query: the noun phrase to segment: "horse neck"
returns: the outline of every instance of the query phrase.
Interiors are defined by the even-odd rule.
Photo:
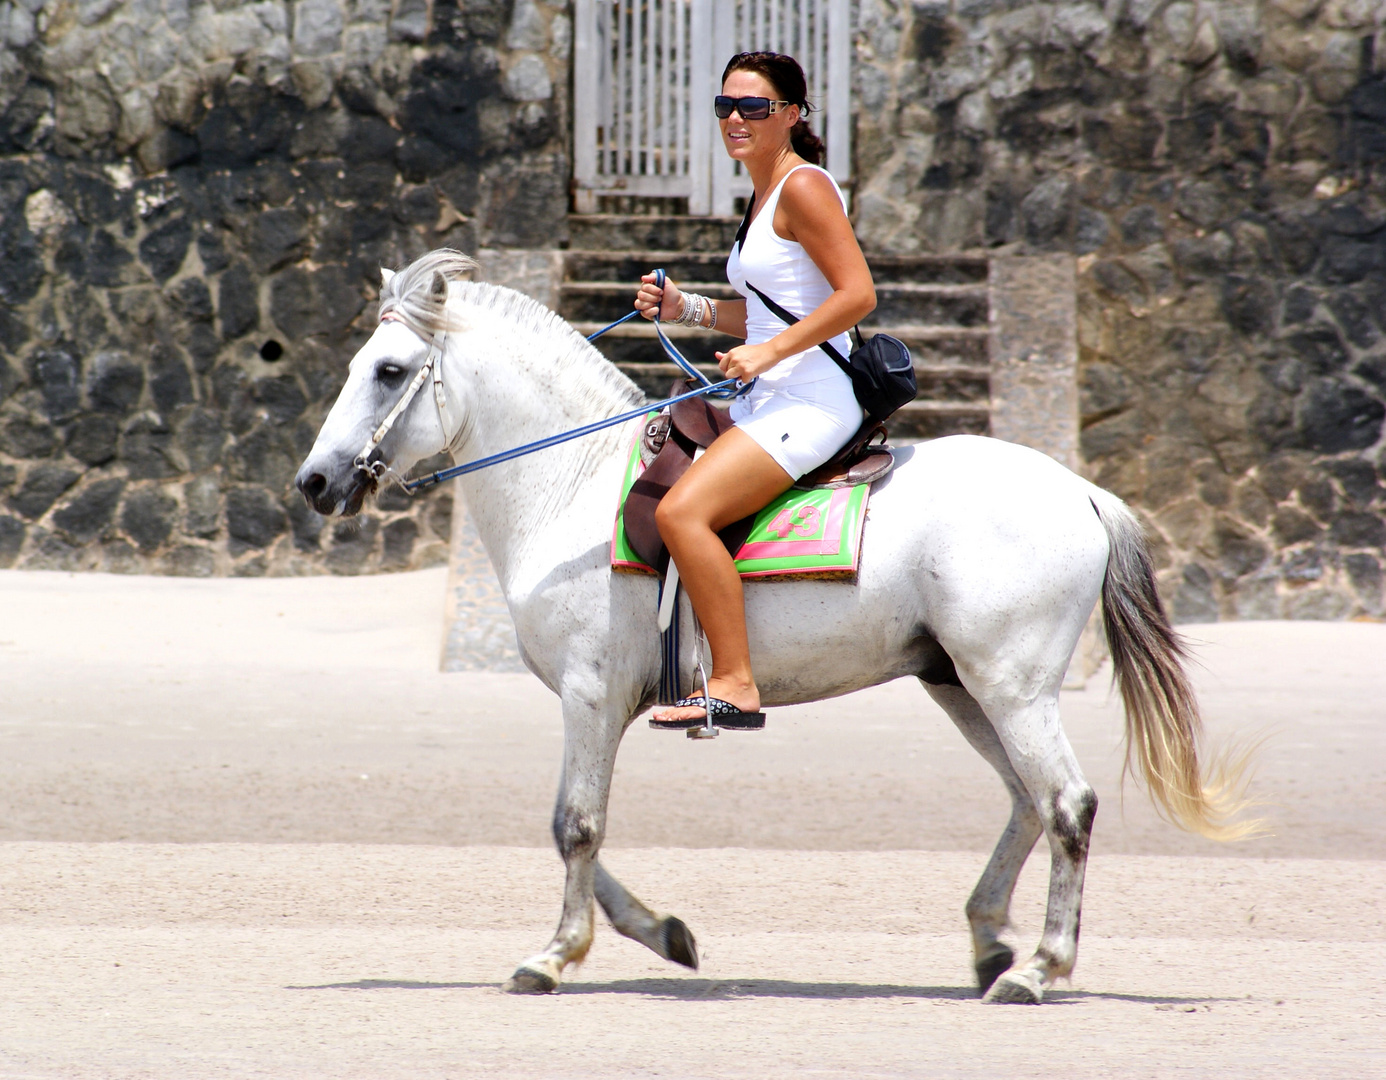
[[[545,360],[570,344],[512,326],[488,326],[486,354],[464,367],[452,350],[449,377],[466,379],[475,390],[464,444],[455,455],[459,462],[475,460],[630,410],[638,404],[639,395],[611,378],[604,359],[596,351],[555,364]],[[628,429],[622,424],[470,474],[462,479],[469,512],[504,586],[519,573],[526,554],[540,547],[551,550],[546,541],[554,528],[571,529],[572,504],[626,448]]]

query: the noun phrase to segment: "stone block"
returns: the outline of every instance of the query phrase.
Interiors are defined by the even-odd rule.
[[[27,472],[21,488],[7,500],[9,507],[31,521],[41,518],[63,493],[78,481],[80,473],[60,465],[44,463],[34,466]]]
[[[1386,415],[1386,405],[1360,388],[1338,377],[1313,379],[1296,404],[1296,425],[1305,447],[1325,453],[1339,453],[1344,451],[1365,449],[1374,445],[1380,437],[1383,419]]]
[[[252,486],[234,487],[226,492],[225,517],[227,531],[230,539],[229,549],[234,557],[248,549],[264,549],[287,529],[287,518],[283,509],[264,488]]]
[[[506,36],[505,44],[508,49],[516,50],[541,51],[547,47],[547,21],[537,4],[532,0],[515,0],[512,10],[510,23]]]
[[[517,101],[526,102],[547,100],[553,96],[553,85],[545,60],[538,55],[526,54],[514,60],[506,70],[504,80],[504,86],[507,96]]]
[[[432,0],[394,0],[389,26],[390,39],[397,41],[423,42],[427,37],[432,21]]]
[[[1386,524],[1378,514],[1360,511],[1354,511],[1340,514],[1334,521],[1329,532],[1330,541],[1340,546],[1350,548],[1374,548],[1379,550],[1386,546]]]
[[[1073,230],[1077,208],[1077,191],[1074,182],[1066,175],[1061,174],[1044,179],[1021,201],[1020,210],[1026,242],[1039,249],[1066,242]]]
[[[89,466],[99,466],[113,459],[117,455],[119,428],[116,419],[109,414],[91,413],[80,417],[69,427],[66,438],[67,450],[73,457]]]
[[[41,395],[45,413],[53,422],[61,422],[74,416],[80,408],[80,366],[78,360],[69,349],[60,346],[42,348],[34,352],[29,359],[30,384],[37,387]]]
[[[150,487],[131,492],[126,498],[120,514],[120,527],[137,545],[142,553],[149,554],[161,547],[173,533],[179,509],[177,500],[158,488]]]
[[[1293,591],[1286,596],[1284,605],[1285,617],[1297,620],[1334,620],[1344,618],[1352,612],[1353,602],[1346,596],[1328,587],[1319,587]]]
[[[1381,562],[1375,554],[1358,553],[1344,556],[1343,565],[1352,586],[1363,602],[1369,612],[1376,613],[1382,610],[1383,590],[1383,578]]]
[[[0,434],[0,449],[15,459],[25,460],[49,457],[57,450],[59,443],[57,433],[51,426],[32,416],[22,415],[7,419]]]
[[[144,389],[144,371],[122,352],[106,351],[96,354],[90,366],[87,378],[87,397],[95,410],[125,416],[138,404]]]
[[[1221,301],[1222,313],[1231,326],[1245,335],[1255,335],[1267,333],[1273,328],[1277,304],[1273,286],[1262,277],[1233,274],[1223,281]]]
[[[381,531],[379,520],[370,514],[363,513],[354,518],[343,521],[334,526],[332,532],[332,543],[326,555],[325,565],[333,574],[352,574],[361,572],[370,560],[375,551],[375,547]]]
[[[220,462],[227,437],[220,418],[215,412],[202,408],[192,408],[178,422],[175,443],[183,458],[189,471],[200,472]]]
[[[169,551],[163,561],[164,572],[174,576],[205,578],[214,576],[216,572],[216,562],[214,554],[206,548],[188,544],[180,544]]]
[[[293,25],[292,48],[295,56],[310,58],[323,57],[340,51],[344,20],[342,8],[338,0],[297,0],[293,5]]]
[[[169,345],[157,344],[151,351],[149,367],[150,376],[149,383],[150,392],[156,406],[162,413],[170,413],[180,406],[193,402],[195,398],[191,373],[185,360],[178,350]]]
[[[991,299],[991,429],[993,436],[1039,449],[1071,468],[1078,465],[1078,414],[1075,273],[1071,255],[993,258],[988,285]]]
[[[215,536],[221,528],[222,508],[221,485],[218,477],[211,475],[201,475],[183,485],[183,497],[184,513],[183,528],[189,534],[197,537],[210,538]]]
[[[1278,579],[1271,575],[1258,575],[1238,581],[1231,591],[1232,613],[1239,619],[1255,619],[1264,620],[1281,618],[1282,603],[1278,590]]]
[[[121,477],[107,477],[87,485],[72,499],[53,514],[52,522],[68,539],[77,544],[87,544],[101,536],[111,523],[126,483]]]
[[[559,290],[563,277],[563,253],[556,250],[502,249],[482,248],[476,254],[480,266],[479,279],[514,289],[556,311],[559,305]]]
[[[14,565],[23,546],[27,533],[27,526],[19,519],[10,515],[0,514],[0,569],[8,569]]]
[[[419,532],[416,522],[406,517],[391,522],[382,529],[383,545],[380,566],[381,570],[401,570],[409,568],[414,548]]]
[[[135,417],[122,433],[118,452],[131,479],[164,479],[177,475],[183,463],[176,451],[171,430],[157,414],[144,413]]]
[[[192,238],[191,224],[186,217],[179,216],[164,222],[145,236],[139,243],[139,254],[141,260],[156,280],[162,283],[179,271],[182,265]]]
[[[467,513],[461,490],[453,483],[455,508],[452,518],[448,580],[445,604],[445,629],[441,667],[442,671],[526,671],[520,656],[512,620],[490,562]]]
[[[1175,591],[1171,605],[1171,618],[1176,623],[1216,622],[1220,616],[1219,604],[1214,589],[1213,578],[1205,568],[1196,563],[1189,563],[1184,567],[1181,580]]]
[[[273,280],[270,292],[270,316],[289,339],[296,340],[319,334],[341,336],[364,305],[364,298],[357,283],[351,280],[344,268],[330,265],[311,271],[295,267],[288,269]]]

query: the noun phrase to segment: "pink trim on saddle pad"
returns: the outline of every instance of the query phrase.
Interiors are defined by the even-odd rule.
[[[850,489],[839,488],[834,490],[828,506],[827,523],[822,536],[818,539],[804,540],[779,539],[766,541],[748,542],[742,545],[734,558],[738,560],[834,555],[839,553],[844,514],[851,495]]]

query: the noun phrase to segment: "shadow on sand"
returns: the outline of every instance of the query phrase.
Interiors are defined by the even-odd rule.
[[[976,987],[920,986],[755,979],[644,978],[596,983],[568,982],[557,992],[563,995],[628,995],[685,1001],[754,998],[845,1000],[874,999],[978,1000]],[[1194,1005],[1229,1000],[1224,998],[1163,996],[1090,991],[1051,989],[1045,995],[1045,1004],[1074,1004],[1089,1000],[1118,1001],[1152,1005]],[[436,990],[499,989],[498,983],[462,982],[430,982],[396,979],[363,979],[351,982],[285,987],[292,990]]]

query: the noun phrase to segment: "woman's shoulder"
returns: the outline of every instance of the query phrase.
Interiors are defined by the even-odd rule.
[[[840,190],[830,174],[818,166],[805,165],[798,167],[786,177],[780,195],[780,203],[792,212],[798,210],[819,209],[825,204],[840,208],[843,202]]]

